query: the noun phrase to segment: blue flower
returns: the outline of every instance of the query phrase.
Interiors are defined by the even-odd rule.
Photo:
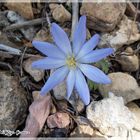
[[[55,71],[49,78],[41,90],[40,93],[42,96],[52,89],[61,82],[65,80],[66,78],[67,90],[67,97],[69,98],[74,88],[77,90],[80,97],[86,106],[87,105],[88,105],[90,101],[90,95],[88,86],[85,79],[84,75],[91,80],[97,83],[106,84],[112,83],[108,76],[105,75],[102,71],[95,67],[91,65],[88,64],[95,62],[96,62],[106,57],[114,52],[115,51],[111,48],[107,48],[95,50],[93,50],[99,42],[100,38],[99,34],[95,34],[91,39],[86,42],[86,16],[82,16],[79,21],[77,25],[72,39],[72,44],[69,40],[68,37],[61,27],[56,24],[57,23],[52,23],[51,27],[51,31],[55,44],[51,44],[46,42],[38,41],[33,41],[32,43],[35,48],[45,55],[48,56],[43,59],[36,61],[32,63],[32,67],[35,68],[47,70],[50,69],[56,69]]]

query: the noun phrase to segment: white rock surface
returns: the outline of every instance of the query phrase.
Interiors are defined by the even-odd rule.
[[[127,106],[131,112],[133,112],[136,117],[136,123],[134,127],[136,130],[140,131],[140,110],[139,106],[138,106],[133,102],[131,102],[127,104]]]
[[[86,110],[87,118],[92,121],[94,125],[98,128],[100,132],[107,136],[122,136],[126,137],[127,135],[127,131],[132,129],[134,127],[135,121],[135,117],[133,113],[124,105],[123,98],[121,97],[117,97],[113,95],[109,98],[106,98],[100,101],[96,102],[91,102],[91,103],[87,108]]]
[[[110,73],[108,76],[111,78],[112,82],[111,84],[105,85],[100,85],[99,88],[100,93],[105,97],[108,97],[108,92],[113,92],[115,95],[120,97],[121,96],[123,97],[124,101],[125,104],[136,99],[140,99],[140,88],[137,83],[135,79],[136,78],[134,78],[130,75],[126,73],[118,72],[114,73]]]
[[[117,48],[120,48],[125,45],[129,45],[139,40],[140,40],[140,35],[138,27],[137,22],[136,23],[132,20],[129,19],[125,16],[124,16],[120,23],[119,25],[118,23],[118,29],[117,29],[110,33],[105,33],[101,34],[102,41],[101,39],[99,46],[104,47],[102,46],[107,45],[107,41],[113,48],[119,49]]]

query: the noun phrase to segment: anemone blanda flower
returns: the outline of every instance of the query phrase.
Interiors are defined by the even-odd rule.
[[[49,78],[43,87],[40,92],[41,95],[45,95],[47,93],[57,85],[61,82],[66,79],[67,91],[67,97],[69,98],[74,88],[77,90],[80,97],[86,106],[87,105],[88,105],[90,101],[90,95],[88,86],[85,79],[84,75],[91,80],[97,83],[103,84],[107,84],[111,83],[111,81],[108,76],[105,75],[102,71],[95,67],[89,64],[96,62],[104,58],[113,53],[113,49],[111,48],[107,48],[95,50],[93,50],[99,42],[100,38],[99,34],[95,34],[91,39],[86,42],[86,16],[82,16],[79,21],[79,22],[76,27],[71,44],[70,42],[67,35],[66,34],[61,27],[56,24],[57,23],[52,23],[51,27],[51,31],[55,44],[51,44],[47,42],[37,41],[34,40],[32,43],[34,47],[45,55],[48,56],[43,59],[36,61],[32,63],[32,67],[46,70],[51,69],[56,69],[55,71]]]

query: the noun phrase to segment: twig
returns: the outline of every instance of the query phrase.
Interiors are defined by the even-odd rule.
[[[79,5],[78,0],[74,0],[76,1],[72,3],[72,13],[73,11],[72,16],[72,23],[71,36],[71,41],[73,37],[73,36],[76,26],[76,25],[78,21],[78,17]]]
[[[6,52],[2,51],[0,51],[0,58],[4,59],[5,58],[11,58],[14,57],[10,54]]]
[[[46,11],[46,19],[50,29],[51,26],[51,23],[48,13]]]
[[[28,21],[26,21],[22,23],[17,23],[10,26],[7,26],[4,30],[4,31],[13,30],[25,27],[30,26],[41,24],[43,23],[41,22],[46,22],[46,19],[44,18],[37,18],[39,19],[35,19]]]
[[[139,7],[139,3],[137,3],[136,11],[133,22],[131,25],[130,33],[128,37],[128,40],[130,40],[133,30],[133,27],[136,22],[137,17],[138,13],[139,8],[138,10]]]
[[[3,67],[4,66],[8,67],[13,73],[14,71],[14,70],[10,64],[9,63],[1,62],[0,60],[0,65]]]
[[[138,43],[137,48],[134,52],[136,55],[140,50],[140,43]]]
[[[16,49],[6,45],[2,44],[0,44],[0,50],[2,50],[10,52],[14,54],[20,54],[22,52],[18,49]]]
[[[127,5],[126,13],[127,13],[134,18],[136,13],[136,8],[132,2],[128,2]],[[139,8],[137,13],[139,16],[140,12],[140,11]]]
[[[27,48],[26,46],[22,54],[20,64],[20,74],[22,78],[23,72],[22,65],[24,56],[27,49]]]
[[[2,53],[8,56],[10,55],[21,56],[22,54],[21,52],[20,54],[18,53],[8,52],[0,51],[0,56]],[[29,54],[25,54],[24,57],[24,58],[33,57],[37,57],[38,59],[38,55]]]

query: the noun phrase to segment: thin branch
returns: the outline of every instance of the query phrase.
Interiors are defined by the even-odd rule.
[[[8,67],[13,73],[14,71],[14,70],[10,64],[5,62],[1,62],[0,60],[0,66],[4,67]]]
[[[79,9],[79,5],[78,0],[74,0],[76,1],[72,3],[72,13],[73,11],[72,16],[72,23],[71,36],[71,41],[73,37],[73,36],[76,26],[76,25],[78,22]]]
[[[46,22],[46,19],[44,18],[37,18],[39,19],[35,19],[28,21],[27,21],[20,23],[12,24],[11,26],[7,26],[4,30],[5,31],[19,29],[24,27],[31,26],[41,24],[43,23],[41,22]]]
[[[46,11],[46,18],[49,28],[51,27],[51,23],[48,13]]]
[[[0,44],[0,50],[2,50],[10,52],[14,54],[20,54],[21,52],[19,49],[13,48],[9,46],[2,44]]]
[[[26,46],[21,56],[20,67],[20,75],[22,78],[23,72],[22,66],[25,53],[27,49],[27,48]]]
[[[21,54],[17,53],[9,52],[0,51],[0,57],[2,54],[2,57],[3,57],[2,53],[3,54],[7,56],[5,57],[10,58],[12,57],[9,55],[20,56],[24,53],[19,53]],[[24,58],[33,57],[37,57],[38,59],[38,55],[28,54],[24,54]]]
[[[136,10],[133,22],[131,25],[130,33],[128,37],[129,41],[133,32],[133,27],[136,22],[137,17],[139,9],[139,3],[137,3]]]

